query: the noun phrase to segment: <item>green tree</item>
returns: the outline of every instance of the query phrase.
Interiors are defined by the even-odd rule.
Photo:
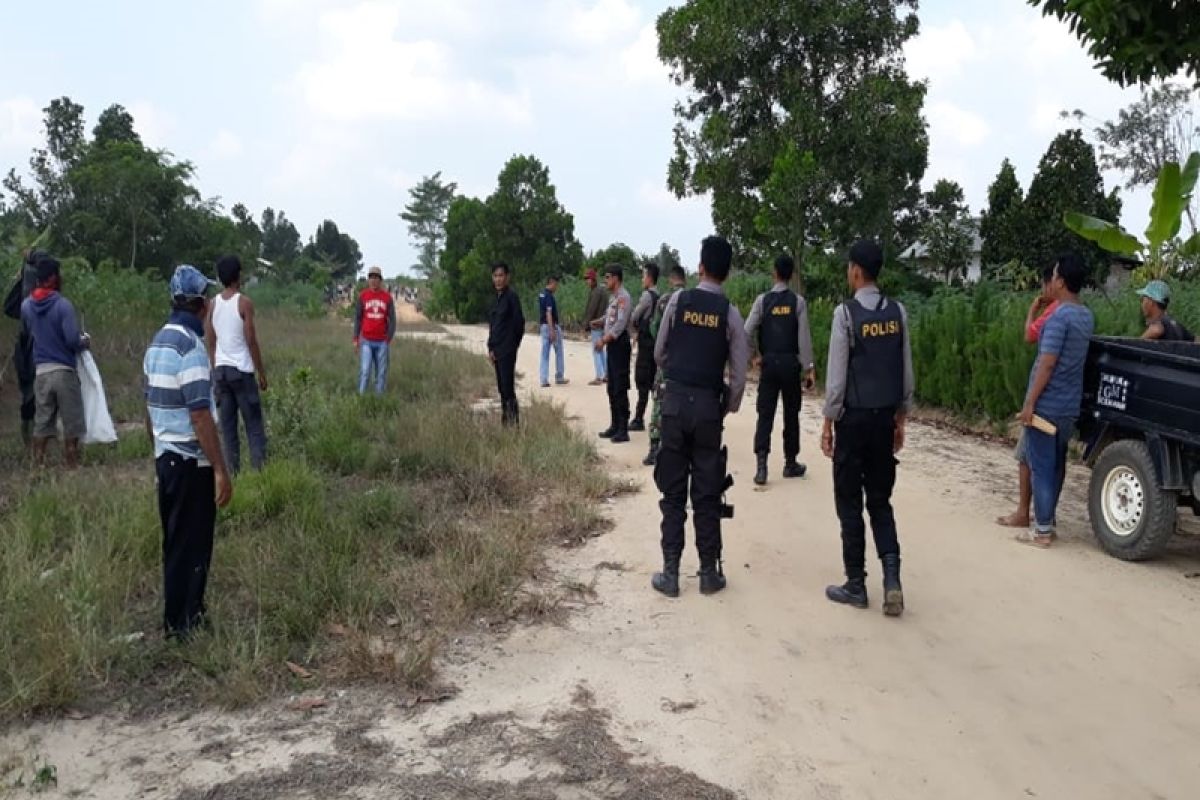
[[[1060,252],[1069,249],[1076,250],[1086,259],[1092,281],[1101,282],[1107,277],[1110,258],[1100,247],[1086,241],[1061,224],[1065,213],[1072,211],[1103,219],[1119,219],[1122,205],[1116,190],[1106,195],[1094,149],[1078,129],[1057,135],[1042,158],[1029,190],[1025,204],[1025,243],[1022,260],[1027,268],[1035,272],[1052,263]]]
[[[678,85],[690,87],[692,97],[676,106],[675,152],[668,169],[668,186],[678,197],[712,192],[714,225],[743,251],[757,256],[780,248],[794,250],[802,260],[805,249],[817,244],[841,244],[868,232],[893,242],[897,229],[897,213],[922,177],[927,163],[928,138],[921,111],[926,88],[905,75],[902,47],[918,31],[915,0],[812,0],[802,3],[780,3],[775,0],[690,0],[663,13],[658,19],[659,53]]]
[[[84,132],[83,107],[66,97],[53,100],[43,111],[46,146],[34,150],[29,166],[34,185],[28,188],[14,170],[10,170],[3,182],[4,187],[14,196],[18,210],[32,226],[42,230],[60,219],[73,201],[67,173],[82,159],[88,145]]]
[[[468,263],[468,256],[472,256],[477,241],[481,239],[484,231],[485,202],[476,198],[459,196],[453,200],[448,210],[445,228],[445,243],[439,258],[439,273],[434,283],[434,309],[444,314],[453,314],[461,321],[482,319],[487,306],[482,306],[478,291],[468,291],[464,275],[478,270],[482,262],[476,253]]]
[[[981,257],[983,268],[990,274],[996,267],[1021,259],[1024,254],[1024,194],[1011,162],[1006,158],[1002,163],[999,173],[988,190],[988,209],[981,215],[980,234],[983,241]]]
[[[115,142],[130,142],[141,145],[142,141],[135,129],[134,117],[120,104],[114,104],[102,112],[93,131],[93,145],[100,147]]]
[[[588,268],[596,269],[598,273],[603,274],[603,270],[608,264],[615,263],[623,267],[626,280],[639,270],[644,259],[630,247],[623,243],[617,242],[609,245],[588,255],[581,266]]]
[[[669,273],[671,269],[677,266],[682,266],[682,262],[679,251],[668,244],[664,242],[660,246],[658,253],[654,258],[659,267],[661,276],[665,276]]]
[[[1043,13],[1068,22],[1073,33],[1083,42],[1105,76],[1123,86],[1170,78],[1182,71],[1200,80],[1200,16],[1191,0],[1027,0],[1031,6],[1040,7]]]
[[[278,212],[268,206],[261,214],[261,253],[262,257],[283,269],[295,262],[301,255],[301,236],[293,223],[286,218],[286,214],[282,210]]]
[[[573,216],[566,211],[559,201],[547,167],[534,156],[514,156],[505,165],[498,176],[496,189],[485,202],[483,241],[475,243],[485,261],[505,260],[514,271],[514,282],[521,287],[539,287],[550,274],[575,274],[583,261],[582,247],[575,238]]]
[[[329,265],[331,274],[334,280],[354,279],[363,266],[362,255],[358,243],[350,236],[340,231],[336,223],[331,220],[324,220],[304,249],[303,254],[309,260]]]
[[[190,183],[194,168],[187,162],[173,162],[165,153],[149,150],[136,141],[116,140],[89,149],[81,161],[68,174],[74,202],[59,239],[65,242],[71,252],[82,254],[94,264],[108,258],[121,258],[132,270],[138,266],[139,251],[152,258],[160,269],[168,270],[177,253],[171,245],[171,227],[175,214],[200,198]]]
[[[448,210],[456,195],[457,186],[454,182],[442,183],[440,171],[424,178],[409,191],[411,199],[399,216],[407,223],[410,236],[419,253],[418,262],[413,267],[427,278],[436,272],[439,252],[445,239],[445,227]]]

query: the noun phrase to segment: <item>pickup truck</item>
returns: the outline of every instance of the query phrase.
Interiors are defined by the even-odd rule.
[[[1091,469],[1088,509],[1091,526],[1102,548],[1111,555],[1130,562],[1150,559],[1162,553],[1177,528],[1179,508],[1187,508],[1200,517],[1200,344],[1105,337],[1093,337],[1087,358],[1082,409],[1079,422],[1085,462]]]

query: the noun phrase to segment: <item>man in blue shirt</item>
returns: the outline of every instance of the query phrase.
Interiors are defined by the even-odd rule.
[[[190,265],[180,265],[169,282],[173,313],[155,336],[143,357],[148,431],[154,443],[159,508],[163,535],[164,599],[164,626],[168,638],[186,639],[205,622],[204,597],[213,548],[216,508],[227,506],[233,493],[212,414],[212,389],[209,358],[203,339],[208,287],[216,284]]]
[[[552,346],[555,352],[556,370],[555,384],[562,385],[569,383],[565,376],[564,349],[559,314],[555,296],[559,283],[559,276],[551,275],[547,280],[546,287],[538,294],[540,333],[542,346],[540,360],[540,387],[549,387],[549,357]]]
[[[1060,305],[1043,327],[1039,339],[1039,354],[1031,373],[1027,397],[1019,418],[1025,427],[1027,458],[1031,471],[1036,526],[1034,531],[1017,536],[1019,541],[1041,548],[1049,547],[1055,537],[1056,511],[1065,476],[1068,446],[1080,412],[1086,355],[1094,328],[1094,316],[1078,299],[1086,277],[1086,266],[1077,254],[1068,252],[1059,256],[1049,287]],[[1043,429],[1043,421],[1053,426],[1053,433]]]

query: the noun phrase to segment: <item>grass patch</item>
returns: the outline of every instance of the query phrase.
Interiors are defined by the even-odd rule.
[[[533,573],[543,547],[591,536],[600,523],[592,504],[617,488],[601,471],[596,453],[548,404],[533,404],[519,433],[471,412],[471,402],[491,389],[491,370],[482,357],[417,339],[396,341],[387,395],[360,397],[353,391],[357,364],[343,321],[271,314],[261,327],[271,387],[264,397],[269,439],[269,466],[260,473],[246,471],[236,479],[234,501],[220,515],[207,601],[214,628],[182,647],[161,637],[161,540],[149,439],[131,425],[116,445],[87,449],[82,470],[31,472],[12,436],[0,448],[0,530],[4,531],[0,576],[0,722],[67,708],[100,706],[119,699],[137,709],[199,702],[235,708],[274,692],[356,681],[429,682],[440,642],[471,619],[513,616],[521,607],[519,587]],[[304,679],[286,667],[289,661],[313,673]]]

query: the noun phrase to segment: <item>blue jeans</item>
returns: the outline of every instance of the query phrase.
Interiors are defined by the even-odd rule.
[[[1075,419],[1049,420],[1057,426],[1056,435],[1050,435],[1031,427],[1024,430],[1027,463],[1031,470],[1032,491],[1037,531],[1044,534],[1054,531],[1056,526],[1056,512],[1064,481],[1067,462],[1068,446],[1074,432]]]
[[[561,326],[555,325],[555,339],[552,345],[549,339],[549,326],[543,322],[540,326],[540,334],[542,346],[540,360],[540,383],[544,385],[548,383],[550,352],[552,346],[554,350],[556,365],[556,380],[560,382],[565,378],[565,360]]]
[[[373,365],[375,372],[375,394],[382,394],[385,389],[389,363],[389,342],[376,342],[361,340],[360,345],[360,363],[358,389],[360,394],[366,393],[370,373]]]
[[[595,350],[595,344],[600,341],[603,336],[603,330],[591,330],[590,335],[590,340],[592,344],[596,379],[601,380],[605,380],[607,373],[607,358],[604,349]]]
[[[219,425],[225,459],[228,467],[234,475],[240,471],[241,458],[238,425],[238,416],[240,412],[249,446],[252,468],[260,471],[265,464],[267,441],[260,394],[255,373],[242,372],[233,366],[218,366],[212,372],[212,387],[218,411]]]

